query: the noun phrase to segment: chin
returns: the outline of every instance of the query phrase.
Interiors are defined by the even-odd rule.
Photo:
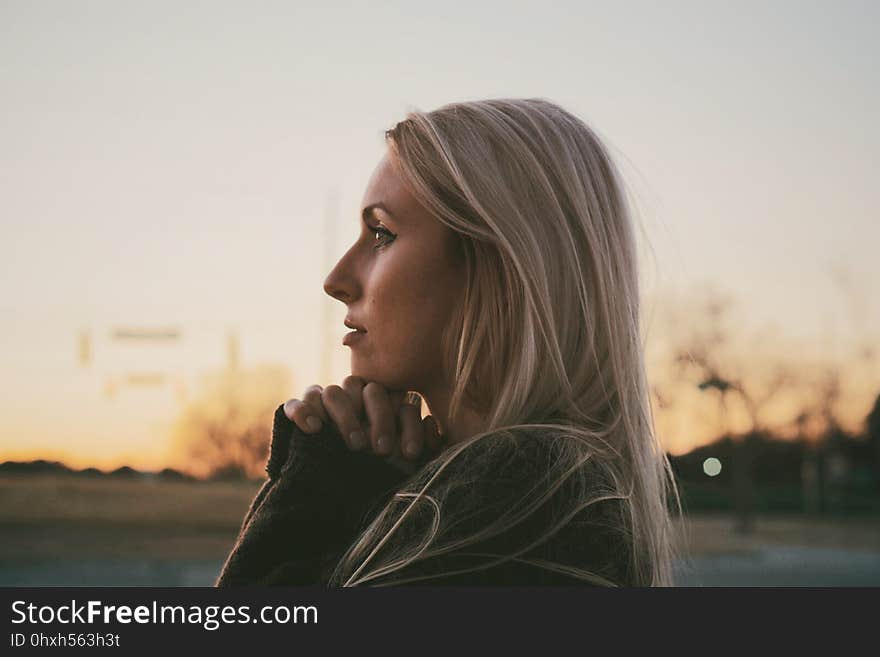
[[[368,364],[361,363],[353,356],[351,360],[351,375],[361,378],[368,382],[375,382],[381,385],[387,390],[402,390],[404,391],[415,390],[415,384],[409,377],[401,376],[399,372],[394,373],[390,373],[380,368],[373,367]]]

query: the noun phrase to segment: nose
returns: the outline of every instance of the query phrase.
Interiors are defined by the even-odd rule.
[[[326,294],[346,304],[351,303],[357,296],[357,291],[358,287],[354,276],[352,276],[347,265],[348,253],[342,257],[327,276],[324,282],[323,288]]]

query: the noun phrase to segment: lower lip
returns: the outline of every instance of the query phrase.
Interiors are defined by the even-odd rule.
[[[352,331],[345,335],[342,341],[342,345],[349,345],[358,341],[364,337],[367,332],[356,331]]]

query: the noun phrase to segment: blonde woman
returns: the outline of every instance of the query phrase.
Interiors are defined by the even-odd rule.
[[[362,206],[360,235],[325,280],[325,292],[347,305],[352,374],[341,385],[313,386],[276,410],[267,480],[252,503],[216,585],[272,584],[341,586],[422,584],[672,586],[674,512],[682,513],[675,479],[654,432],[640,336],[638,279],[634,231],[621,180],[604,145],[584,122],[554,103],[539,99],[493,99],[451,104],[430,112],[412,112],[386,133],[387,150],[369,182]],[[422,419],[422,400],[431,414]]]

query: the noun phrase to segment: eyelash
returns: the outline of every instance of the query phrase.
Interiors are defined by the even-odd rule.
[[[377,226],[376,228],[371,228],[370,230],[371,234],[381,233],[391,239],[388,242],[376,244],[373,248],[378,250],[387,246],[391,244],[396,236],[392,233],[386,229],[381,226]]]

